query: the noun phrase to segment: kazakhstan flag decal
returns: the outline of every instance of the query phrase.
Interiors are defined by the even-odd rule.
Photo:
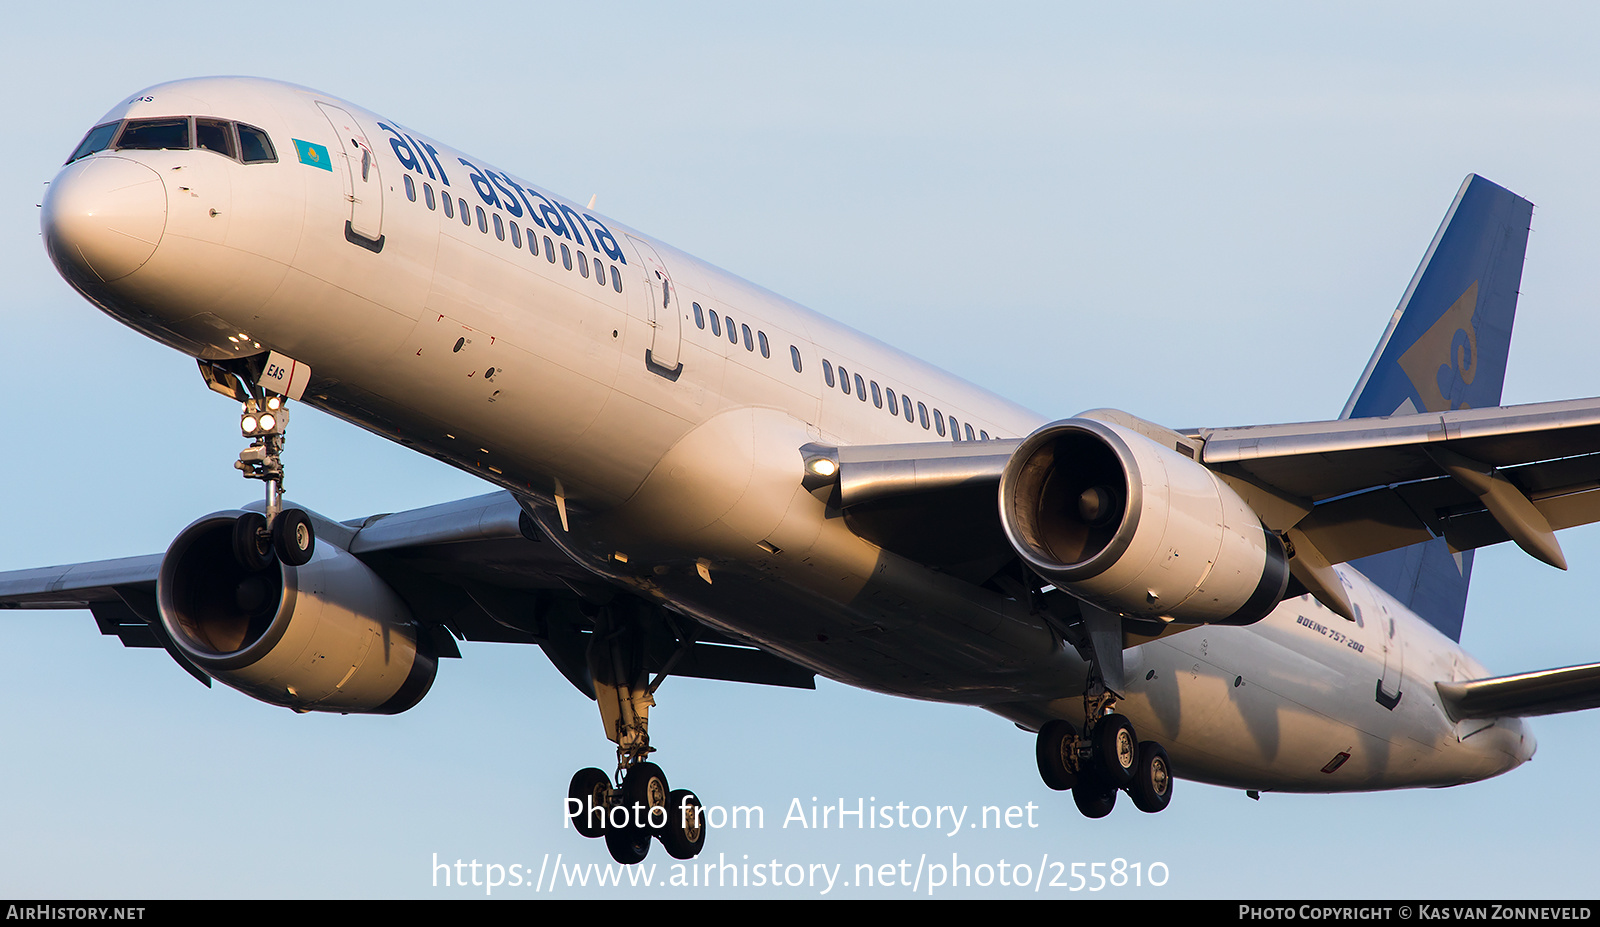
[[[299,161],[304,164],[330,171],[332,170],[330,156],[325,146],[298,139],[293,139],[298,153]]]

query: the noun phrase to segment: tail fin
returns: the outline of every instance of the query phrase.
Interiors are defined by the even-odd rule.
[[[1532,203],[1476,175],[1467,176],[1340,417],[1345,419],[1499,406],[1500,402],[1532,210]],[[1453,553],[1441,537],[1421,544],[1353,561],[1356,568],[1447,636],[1459,642],[1471,570],[1472,552]]]

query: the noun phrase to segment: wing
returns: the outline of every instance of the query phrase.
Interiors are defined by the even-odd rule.
[[[1183,444],[1244,497],[1272,530],[1297,533],[1297,548],[1313,547],[1334,564],[1444,536],[1457,551],[1513,540],[1548,562],[1560,551],[1549,532],[1600,520],[1600,398],[1494,408],[1281,425],[1170,431],[1113,410],[1094,410],[1079,417],[1123,425],[1169,447]],[[994,493],[1018,440],[815,448],[809,453],[835,461],[840,506],[854,528],[884,546],[925,562],[954,563],[994,553],[1000,534]]]
[[[1483,719],[1512,716],[1535,716],[1562,713],[1600,707],[1600,663],[1596,663],[1465,682],[1435,683],[1444,706],[1452,720]]]
[[[340,523],[310,513],[320,543],[333,543],[355,556],[402,597],[440,657],[460,657],[457,640],[537,644],[577,689],[593,696],[586,657],[592,604],[611,600],[622,594],[602,585],[545,539],[510,493],[498,492],[439,505]],[[156,591],[163,554],[0,573],[0,609],[88,609],[104,634],[115,635],[128,647],[163,647],[190,673],[209,686],[207,673],[185,660],[171,642],[157,612]],[[781,659],[729,639],[680,615],[667,616],[660,607],[640,602],[648,631],[646,667],[657,673],[670,662],[673,675],[814,689],[814,674]]]
[[[1512,539],[1537,558],[1564,568],[1564,560],[1552,531],[1600,520],[1600,398],[1529,405],[1300,424],[1198,430],[1205,464],[1234,482],[1281,498],[1288,506],[1262,506],[1270,528],[1296,531],[1331,563],[1343,562],[1443,536],[1457,552]]]

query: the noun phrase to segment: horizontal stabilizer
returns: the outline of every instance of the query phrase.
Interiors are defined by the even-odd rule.
[[[1440,682],[1436,686],[1447,713],[1454,720],[1536,716],[1562,713],[1600,707],[1600,662],[1584,665],[1538,671],[1515,675],[1452,683]]]

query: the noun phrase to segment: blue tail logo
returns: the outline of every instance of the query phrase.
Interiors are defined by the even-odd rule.
[[[1473,382],[1477,364],[1477,336],[1473,321],[1479,284],[1475,281],[1462,295],[1399,359],[1399,364],[1423,401],[1423,408],[1406,411],[1444,411],[1471,407],[1462,397]]]

